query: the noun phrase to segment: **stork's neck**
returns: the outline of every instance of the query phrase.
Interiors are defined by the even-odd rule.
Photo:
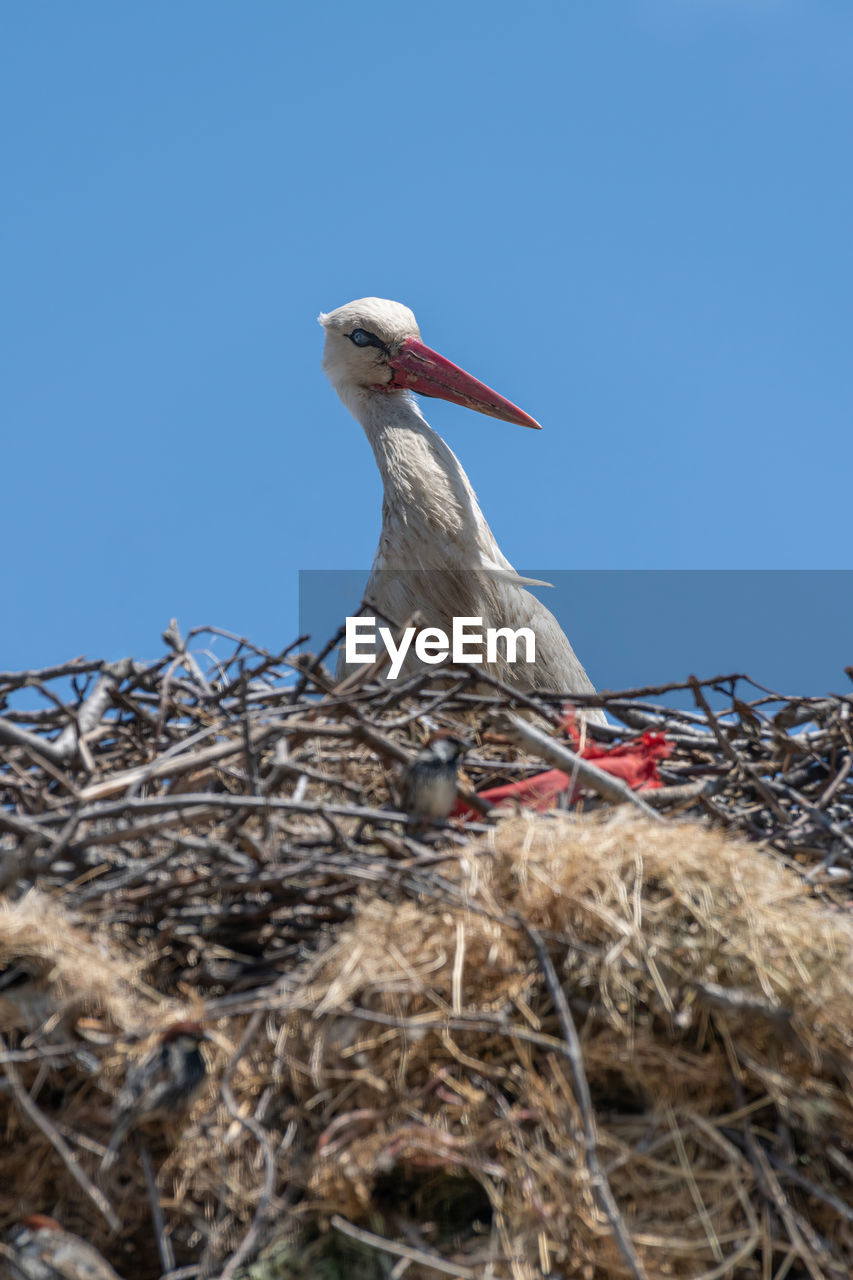
[[[417,403],[408,393],[338,389],[342,400],[361,424],[372,447],[384,484],[383,522],[380,552],[387,567],[417,567],[446,568],[449,564],[471,567],[510,567],[483,516],[469,479],[452,451],[424,419]]]

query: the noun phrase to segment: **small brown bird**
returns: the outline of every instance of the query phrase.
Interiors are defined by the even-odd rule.
[[[177,1118],[187,1109],[205,1080],[206,1066],[200,1045],[208,1036],[203,1026],[197,1021],[183,1021],[173,1024],[161,1033],[152,1051],[139,1063],[129,1068],[125,1082],[116,1098],[116,1125],[101,1164],[102,1170],[112,1164],[119,1146],[131,1130],[155,1122]]]
[[[418,754],[409,767],[405,785],[403,807],[409,816],[423,823],[447,818],[455,806],[457,793],[458,763],[466,744],[446,730],[441,730],[432,735],[428,743]]]
[[[0,1245],[0,1279],[5,1280],[122,1280],[95,1248],[82,1238],[64,1229],[53,1219],[44,1215],[29,1215],[13,1226],[7,1235],[5,1244]]]

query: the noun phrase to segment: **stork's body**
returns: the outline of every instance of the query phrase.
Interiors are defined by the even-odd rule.
[[[417,608],[428,625],[450,632],[453,617],[482,617],[484,627],[532,628],[537,639],[534,662],[500,663],[493,673],[515,685],[587,694],[595,690],[554,616],[528,591],[496,543],[465,472],[450,448],[425,420],[411,391],[452,400],[487,414],[536,428],[537,422],[422,344],[414,315],[401,304],[368,297],[319,317],[327,332],[323,366],[344,404],[361,424],[372,447],[384,484],[382,530],[365,598],[386,618],[402,624]]]

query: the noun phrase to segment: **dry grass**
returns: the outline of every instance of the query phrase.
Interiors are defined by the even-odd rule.
[[[602,1159],[649,1275],[773,1274],[785,1247],[763,1209],[759,1175],[744,1148],[747,1128],[787,1154],[786,1164],[823,1188],[839,1183],[826,1149],[853,1141],[849,1054],[853,1038],[853,921],[805,897],[794,880],[754,848],[691,825],[661,829],[642,820],[615,818],[605,822],[559,818],[510,821],[459,861],[459,906],[365,902],[355,923],[332,948],[315,984],[320,1005],[290,1018],[299,1048],[291,1063],[290,1082],[303,1107],[313,1099],[322,1133],[307,1183],[318,1208],[368,1221],[394,1184],[427,1201],[481,1193],[481,1216],[493,1219],[487,1241],[469,1235],[464,1246],[480,1267],[491,1257],[495,1275],[534,1276],[538,1258],[548,1256],[559,1274],[627,1275],[594,1203],[583,1158],[580,1117],[550,997],[523,931],[505,923],[515,913],[545,935],[582,1032],[584,1064],[594,1100]],[[853,1254],[852,1222],[790,1182],[786,1188],[793,1223],[800,1217],[849,1264]],[[355,1022],[351,1010],[380,1012],[383,1023]],[[483,1018],[494,1025],[468,1031],[463,1024]]]
[[[770,726],[783,786],[812,790],[800,813],[779,789],[761,812],[749,769],[758,749],[732,732],[734,761],[692,722],[683,733],[698,769],[714,768],[727,814],[747,813],[753,829],[788,827],[786,858],[710,825],[697,814],[655,822],[623,808],[503,819],[414,839],[393,809],[393,765],[417,744],[423,712],[477,731],[513,700],[499,690],[482,703],[414,686],[394,702],[381,687],[301,702],[276,683],[193,684],[191,662],[179,681],[174,663],[126,673],[103,704],[64,759],[59,748],[63,712],[49,712],[5,747],[0,920],[0,1230],[23,1213],[48,1212],[98,1246],[126,1278],[152,1280],[163,1273],[136,1136],[99,1187],[97,1169],[112,1128],[111,1104],[128,1064],[169,1021],[203,1015],[211,1031],[208,1082],[181,1127],[145,1135],[180,1274],[264,1280],[469,1277],[718,1278],[846,1277],[853,1272],[853,924],[845,897],[808,881],[808,867],[845,863],[847,712],[836,699],[820,739]],[[481,739],[470,781],[482,786],[537,769],[498,734]],[[798,849],[808,820],[827,842]],[[792,784],[785,760],[806,773]]]
[[[279,1261],[256,1274],[287,1277],[313,1239],[333,1274],[348,1275],[347,1236],[325,1236],[334,1216],[486,1276],[534,1277],[546,1259],[555,1275],[630,1275],[593,1193],[584,1152],[582,1116],[551,994],[519,919],[544,936],[579,1029],[601,1161],[648,1276],[773,1276],[788,1252],[798,1260],[793,1274],[842,1275],[853,1263],[853,1203],[843,1161],[853,1150],[850,1053],[853,1036],[853,920],[815,900],[759,849],[691,824],[662,827],[618,814],[606,819],[562,816],[507,819],[448,869],[444,900],[363,895],[354,920],[284,987],[250,1003],[264,1011],[232,1078],[238,1111],[258,1117],[275,1169],[275,1193],[263,1231],[265,1253]],[[54,1011],[37,1038],[43,1052],[17,1065],[50,1121],[76,1137],[76,1158],[92,1172],[109,1131],[108,1100],[130,1041],[92,1042],[93,1019],[131,1034],[171,1020],[185,1009],[144,989],[137,968],[32,893],[0,914],[0,966],[26,957],[43,963],[42,998]],[[247,1023],[245,1011],[217,1017],[212,1080],[179,1138],[163,1138],[161,1184],[177,1242],[190,1258],[204,1241],[209,1258],[227,1256],[249,1224],[262,1192],[264,1170],[257,1139],[230,1116],[217,1089],[229,1055]],[[33,1130],[7,1095],[0,1206],[4,1219],[38,1207],[52,1210],[121,1262],[129,1242],[137,1252],[137,1276],[157,1274],[143,1184],[131,1149],[108,1192],[124,1229],[117,1242],[41,1134]],[[426,1277],[437,1273],[415,1262],[406,1274]],[[53,1063],[50,1046],[71,1046]]]

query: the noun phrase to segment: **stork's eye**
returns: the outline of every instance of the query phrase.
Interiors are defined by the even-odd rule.
[[[368,345],[380,345],[375,336],[361,328],[356,328],[349,336],[355,345],[360,347],[364,347]]]

